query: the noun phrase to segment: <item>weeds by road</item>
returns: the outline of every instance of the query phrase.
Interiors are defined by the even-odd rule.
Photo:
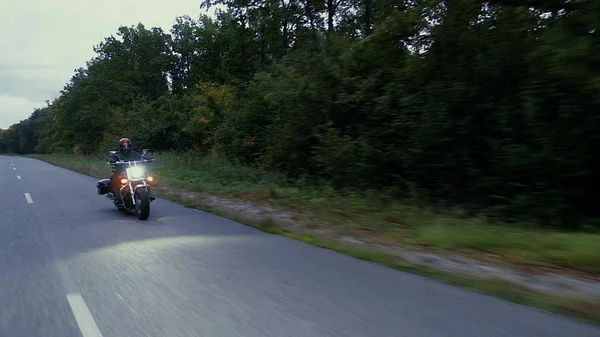
[[[576,316],[600,323],[600,235],[589,233],[564,233],[540,230],[523,224],[509,226],[482,218],[470,218],[458,211],[448,212],[437,212],[412,204],[391,199],[377,193],[350,194],[340,195],[326,186],[317,186],[307,183],[293,185],[286,182],[283,176],[246,167],[232,165],[220,159],[165,153],[158,156],[151,168],[154,174],[157,195],[233,219],[269,232],[283,235],[322,247],[343,252],[359,258],[385,264],[399,269],[410,270],[497,295],[518,302]],[[34,155],[33,157],[98,178],[108,176],[111,170],[103,158],[63,155]]]

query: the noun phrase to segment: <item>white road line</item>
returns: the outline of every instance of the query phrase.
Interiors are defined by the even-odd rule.
[[[31,195],[29,193],[25,193],[25,195],[26,199],[29,204],[32,204],[33,202]]]
[[[80,293],[70,293],[66,295],[71,308],[83,337],[102,337],[102,335],[86,304]]]
[[[21,180],[21,176],[19,175],[17,175],[17,179]]]
[[[15,166],[14,168],[13,166],[13,170],[16,170]]]

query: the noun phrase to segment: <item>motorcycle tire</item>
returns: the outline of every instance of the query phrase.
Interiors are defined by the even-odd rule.
[[[139,188],[136,192],[135,198],[136,202],[135,211],[137,215],[139,220],[145,220],[149,217],[150,209],[150,200],[148,190],[145,188]]]

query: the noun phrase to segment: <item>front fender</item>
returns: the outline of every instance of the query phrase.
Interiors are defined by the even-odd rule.
[[[139,184],[134,186],[133,187],[133,194],[135,195],[140,188],[144,188],[145,189],[150,193],[150,187],[149,185]]]

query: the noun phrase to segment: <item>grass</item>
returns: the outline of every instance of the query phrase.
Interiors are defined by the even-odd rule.
[[[514,265],[545,266],[574,270],[595,275],[600,274],[600,235],[588,233],[565,233],[537,230],[493,223],[484,218],[467,218],[455,213],[442,214],[418,208],[400,201],[386,200],[376,194],[340,196],[326,186],[296,186],[288,184],[281,175],[229,164],[221,159],[203,158],[168,153],[159,155],[152,167],[156,187],[165,187],[248,200],[258,203],[266,203],[295,210],[306,223],[306,230],[296,230],[280,226],[274,218],[250,219],[242,215],[173,195],[168,196],[171,200],[241,222],[273,234],[281,235],[317,246],[345,253],[357,258],[383,264],[393,268],[407,270],[478,290],[513,301],[580,318],[600,325],[600,298],[577,298],[537,292],[498,279],[486,279],[444,272],[408,262],[384,252],[348,244],[309,232],[313,229],[325,227],[341,235],[349,235],[382,244],[417,246],[425,249],[468,253],[477,257],[492,256],[500,261]],[[111,171],[104,158],[61,155],[33,155],[33,157],[98,178],[107,176]]]

